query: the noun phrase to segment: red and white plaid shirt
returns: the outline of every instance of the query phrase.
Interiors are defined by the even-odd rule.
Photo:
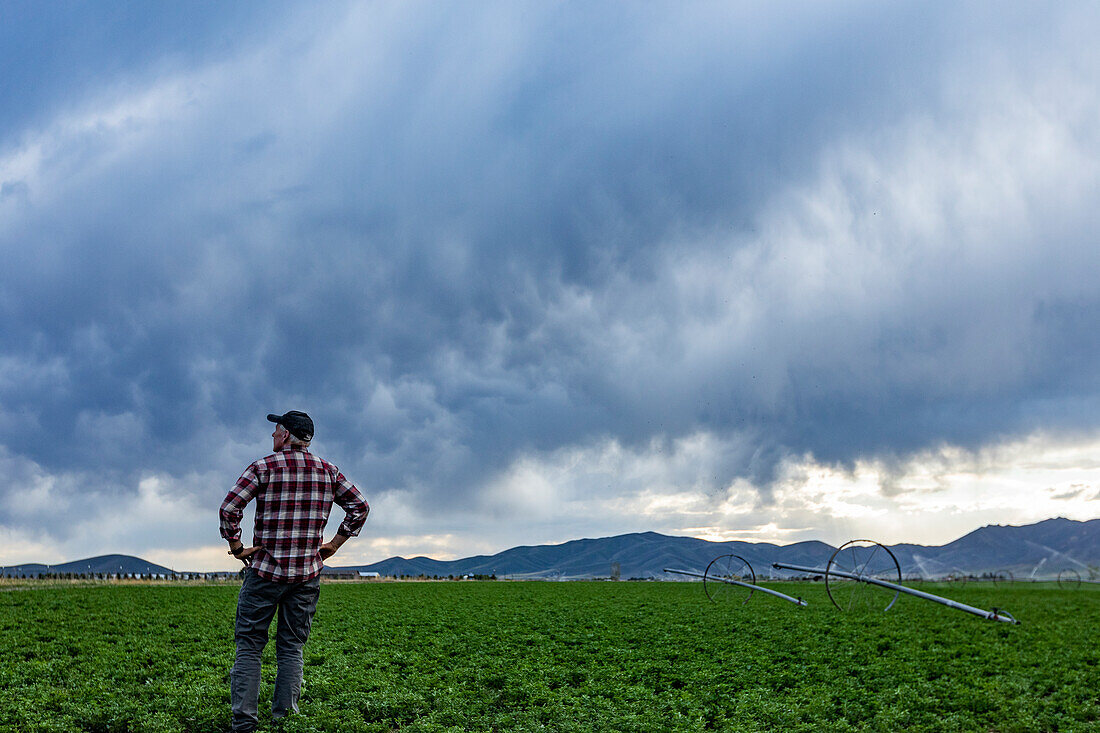
[[[244,508],[253,498],[257,500],[253,544],[263,548],[251,556],[251,566],[260,577],[279,582],[300,582],[312,579],[320,573],[323,565],[319,552],[323,539],[322,535],[334,501],[347,513],[337,532],[347,537],[356,537],[366,520],[370,508],[359,490],[344,477],[337,467],[300,447],[288,447],[250,464],[229,492],[220,508],[220,529],[222,537],[230,541],[240,539]]]

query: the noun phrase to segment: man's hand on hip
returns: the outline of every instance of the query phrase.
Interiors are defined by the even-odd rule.
[[[332,540],[321,545],[319,552],[322,560],[325,560],[334,555],[347,539],[344,535],[336,534]]]
[[[230,546],[228,553],[229,554],[240,560],[246,565],[250,564],[250,559],[253,554],[263,548],[260,546],[244,547],[243,544],[237,543]]]

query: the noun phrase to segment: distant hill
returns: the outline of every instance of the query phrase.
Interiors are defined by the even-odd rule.
[[[784,546],[770,544],[737,542],[717,543],[695,538],[673,537],[651,532],[605,538],[576,540],[557,545],[527,546],[516,547],[491,556],[480,556],[451,561],[440,561],[422,557],[408,559],[395,557],[374,564],[349,568],[330,568],[334,572],[353,570],[374,571],[387,576],[411,575],[442,576],[472,574],[504,576],[512,578],[558,578],[562,579],[608,577],[612,562],[619,562],[621,578],[643,578],[668,577],[661,568],[671,567],[702,572],[716,555],[733,553],[742,555],[756,568],[763,570],[775,559],[783,559],[793,563],[806,563],[831,554],[832,548],[822,542],[806,542]]]
[[[61,574],[66,573],[89,574],[134,574],[149,575],[174,573],[171,569],[132,556],[112,554],[52,565],[33,563],[0,567],[0,575],[11,577],[34,576],[41,574]]]
[[[612,563],[619,563],[622,578],[670,578],[662,569],[668,567],[700,572],[718,555],[735,554],[745,557],[760,576],[786,574],[770,568],[775,561],[810,567],[824,567],[835,548],[822,542],[804,542],[782,546],[768,543],[718,542],[646,532],[596,539],[573,540],[559,545],[519,546],[490,556],[478,556],[445,562],[425,557],[395,557],[368,565],[326,568],[326,572],[373,571],[385,576],[439,576],[481,574],[515,578],[577,578],[608,577]],[[1060,518],[1023,526],[988,525],[944,546],[901,544],[892,547],[903,573],[908,576],[941,577],[954,573],[971,574],[1010,572],[1017,577],[1052,577],[1064,568],[1074,568],[1084,574],[1088,567],[1100,565],[1100,519],[1083,522]]]
[[[810,541],[781,546],[769,543],[719,542],[647,532],[594,539],[579,539],[555,545],[519,546],[498,553],[445,561],[424,557],[393,557],[374,564],[325,568],[325,573],[376,572],[384,576],[456,576],[477,574],[520,579],[578,579],[610,576],[612,563],[619,563],[621,578],[673,578],[662,569],[669,567],[702,573],[714,557],[733,553],[746,558],[760,577],[790,575],[770,568],[774,561],[809,567],[824,567],[835,548],[822,542]],[[1012,573],[1015,577],[1051,578],[1069,567],[1087,578],[1090,567],[1100,569],[1100,519],[1081,522],[1058,517],[1026,526],[989,525],[942,546],[903,544],[891,546],[904,575],[934,578],[955,574]],[[10,576],[67,573],[171,574],[172,570],[129,555],[107,555],[55,565],[25,564],[0,568],[0,574]]]
[[[1068,567],[1084,573],[1091,566],[1100,565],[1100,518],[1085,522],[1056,518],[1025,526],[991,525],[976,530],[944,546],[932,547],[905,544],[892,547],[904,571],[929,576],[943,576],[954,572],[973,573],[1008,571],[1019,577],[1049,577]]]

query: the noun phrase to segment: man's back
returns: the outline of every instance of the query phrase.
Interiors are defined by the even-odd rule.
[[[357,490],[334,465],[300,447],[285,448],[255,462],[245,470],[223,503],[221,513],[223,531],[238,527],[246,504],[254,498],[257,502],[253,544],[262,547],[252,557],[251,567],[261,577],[280,582],[301,582],[315,577],[322,569],[320,550],[323,539],[322,534],[334,501],[348,513],[338,533],[353,537],[365,521],[369,508]]]

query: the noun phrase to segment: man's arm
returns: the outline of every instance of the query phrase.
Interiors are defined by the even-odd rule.
[[[337,470],[336,475],[336,488],[334,500],[345,512],[345,517],[333,539],[323,544],[320,549],[320,555],[323,560],[330,557],[351,537],[357,536],[367,518],[369,511],[369,505],[360,491]]]
[[[240,522],[243,516],[245,506],[251,501],[259,484],[253,463],[242,475],[224,499],[220,509],[220,532],[222,536],[229,544],[229,554],[245,562],[261,547],[255,546],[246,548],[240,540],[241,533]]]

